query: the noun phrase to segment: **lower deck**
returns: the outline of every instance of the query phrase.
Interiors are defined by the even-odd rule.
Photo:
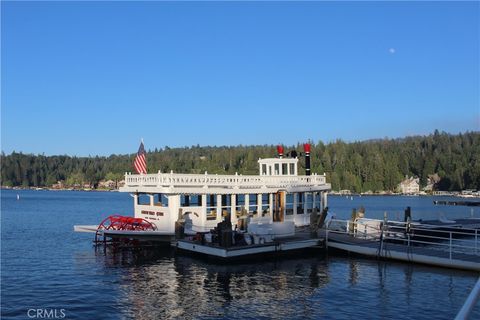
[[[245,258],[257,255],[268,254],[278,254],[312,248],[325,248],[325,240],[311,235],[307,232],[303,232],[291,237],[286,237],[269,242],[254,244],[233,245],[228,247],[221,246],[217,243],[208,243],[186,239],[178,240],[173,244],[177,249],[206,256],[229,260],[234,259]]]
[[[148,193],[133,193],[134,203],[134,217],[143,219],[155,225],[158,230],[175,232],[175,221],[184,220],[197,232],[206,232],[212,229],[226,217],[230,217],[233,225],[239,227],[251,219],[267,219],[271,222],[293,221],[297,227],[310,225],[310,214],[323,211],[327,205],[326,191],[321,187],[310,190],[301,189],[288,191],[264,190],[260,193],[241,193],[219,194],[210,193],[196,194]],[[248,192],[245,190],[236,190],[236,192]]]

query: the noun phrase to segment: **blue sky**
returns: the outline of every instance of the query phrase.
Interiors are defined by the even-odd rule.
[[[293,144],[308,140],[328,142],[338,139],[349,141],[430,133],[437,129],[453,133],[480,130],[480,8],[478,2],[248,2],[244,3],[230,2],[1,2],[1,118],[2,150],[7,153],[13,152],[80,155],[105,155],[137,152],[140,137],[145,139],[145,148],[205,145]]]

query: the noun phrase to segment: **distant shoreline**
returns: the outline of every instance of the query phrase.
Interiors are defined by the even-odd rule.
[[[397,193],[383,191],[374,193],[375,192],[357,193],[349,193],[334,191],[328,193],[329,196],[351,197],[374,196],[437,196],[441,197],[444,196],[457,197],[467,199],[480,199],[480,195],[462,194],[461,191],[455,191],[451,192],[447,191],[441,191],[437,194],[421,192],[422,193],[413,193],[409,194]],[[119,192],[119,189],[111,189],[99,188],[95,189],[91,188],[61,188],[35,187],[12,187],[0,186],[0,190],[21,190],[44,191],[72,191],[95,192]]]
[[[95,189],[91,188],[63,188],[59,189],[59,188],[37,187],[27,187],[29,188],[21,187],[6,187],[2,186],[1,185],[0,190],[21,190],[42,191],[74,191],[95,192],[119,192],[119,190],[117,189],[107,189],[99,188]]]

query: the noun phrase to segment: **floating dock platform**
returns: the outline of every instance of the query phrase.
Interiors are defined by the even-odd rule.
[[[480,249],[475,253],[466,253],[449,250],[443,250],[433,245],[410,245],[394,243],[375,239],[361,239],[348,234],[344,234],[329,232],[326,236],[326,247],[337,249],[357,254],[378,258],[398,260],[406,262],[411,262],[451,268],[475,271],[480,271]]]
[[[279,254],[292,252],[304,249],[315,248],[325,248],[325,240],[322,238],[318,238],[310,237],[309,234],[301,234],[293,236],[277,239],[273,241],[260,244],[240,245],[234,245],[227,247],[223,247],[218,244],[206,243],[200,243],[199,241],[187,240],[178,240],[173,245],[178,249],[184,251],[224,260],[234,260],[252,257],[257,255],[270,254]]]

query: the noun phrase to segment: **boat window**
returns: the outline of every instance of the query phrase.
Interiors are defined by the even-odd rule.
[[[269,170],[269,175],[272,175],[272,166],[268,166]]]
[[[182,206],[202,206],[202,202],[201,195],[186,195],[185,198],[185,203],[188,198],[188,205],[182,203]]]
[[[231,195],[222,195],[221,198],[221,205],[222,205],[221,209],[222,217],[230,216],[231,217],[232,208],[231,207]]]
[[[294,163],[291,163],[290,166],[290,170],[289,174],[292,175],[296,174],[295,173],[295,167]]]
[[[189,207],[191,205],[190,200],[190,195],[181,195],[180,200],[180,205],[183,207]]]
[[[266,214],[270,213],[269,200],[269,194],[262,194],[262,216]]]
[[[162,205],[168,207],[169,203],[169,199],[168,196],[167,196],[164,194],[162,194],[161,201],[162,201]]]
[[[307,211],[307,213],[311,213],[313,208],[313,194],[311,193],[305,193],[305,202],[304,206],[306,207]]]
[[[257,199],[257,194],[250,194],[249,197],[249,205],[252,206],[257,206],[258,198]]]
[[[293,201],[294,195],[289,193],[287,193],[286,196],[286,215],[293,215],[293,209],[294,205]]]
[[[162,206],[162,194],[154,194],[154,205],[157,206]]]
[[[150,205],[150,199],[149,195],[145,194],[138,194],[137,200],[137,204],[140,205]]]
[[[207,194],[206,196],[207,216],[207,220],[216,220],[216,214],[217,210],[216,205],[217,201],[216,200],[216,195],[212,194]]]
[[[225,206],[231,206],[231,196],[229,195],[223,195],[221,196],[222,200],[222,207]]]
[[[207,212],[207,220],[212,221],[217,219],[216,214],[216,210],[213,210],[213,209]]]
[[[297,196],[297,203],[299,204],[303,204],[304,200],[304,193],[300,192],[302,193],[298,193]]]
[[[216,201],[217,203],[216,195],[212,194],[207,194],[207,207],[216,207]]]
[[[283,163],[282,166],[282,175],[287,175],[288,173],[288,165],[287,163]]]
[[[231,219],[231,214],[232,210],[230,206],[224,206],[226,207],[222,207],[222,218],[229,216],[230,216]]]
[[[297,209],[296,211],[297,215],[300,214],[304,214],[304,193],[298,193],[297,196]]]
[[[245,204],[245,195],[241,194],[237,194],[239,195],[236,195],[236,204],[237,206],[241,206]]]
[[[237,216],[241,215],[242,211],[242,207],[244,210],[248,210],[245,205],[245,195],[241,194],[237,194],[235,198],[235,204]]]
[[[250,213],[257,214],[258,207],[257,204],[257,194],[251,194],[250,193],[249,198],[248,210]]]
[[[274,167],[275,165],[275,175],[279,175],[279,172],[280,168],[278,163],[275,163]]]
[[[268,174],[267,173],[267,166],[266,164],[262,164],[262,170],[261,174],[264,175]]]
[[[320,211],[321,205],[321,194],[320,192],[316,192],[315,195],[314,208],[317,208],[318,211]]]

